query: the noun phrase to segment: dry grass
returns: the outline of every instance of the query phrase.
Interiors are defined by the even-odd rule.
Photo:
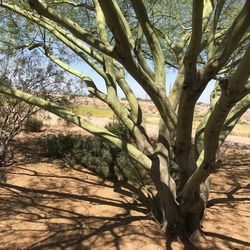
[[[244,137],[246,137],[250,138],[250,124],[244,124],[238,123],[232,131],[231,134],[232,135]]]
[[[248,124],[238,123],[231,132],[230,135],[232,135],[237,136],[250,138],[250,124]],[[193,130],[195,131],[199,125],[200,124],[200,120],[194,120],[193,125]]]
[[[109,109],[101,108],[97,106],[93,105],[78,104],[74,104],[69,107],[69,108],[71,111],[79,115],[89,116],[96,117],[111,117],[115,114]]]

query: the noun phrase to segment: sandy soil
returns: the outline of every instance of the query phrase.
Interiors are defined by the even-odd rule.
[[[18,147],[17,162],[1,170],[2,178],[0,185],[0,249],[6,250],[25,249],[63,249],[130,250],[144,249],[149,250],[165,250],[164,236],[160,229],[159,225],[150,219],[150,209],[141,203],[133,200],[134,187],[128,184],[123,184],[118,188],[114,188],[113,184],[102,180],[86,169],[75,169],[67,170],[60,168],[58,163],[46,158],[41,157],[37,152],[38,146],[33,139],[46,135],[47,132],[19,136],[17,143]],[[230,148],[224,148],[222,154],[225,163],[221,171],[213,175],[212,182],[212,189],[204,227],[204,235],[198,242],[199,249],[223,249],[243,250],[250,249],[250,200],[249,167],[249,147],[243,146],[235,146]],[[173,250],[184,249],[178,241],[173,243]]]

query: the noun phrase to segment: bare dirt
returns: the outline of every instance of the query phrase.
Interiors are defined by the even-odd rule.
[[[122,184],[118,189],[110,182],[102,180],[86,169],[60,169],[58,162],[42,157],[37,152],[40,146],[35,143],[37,138],[42,137],[49,133],[55,133],[57,128],[52,129],[41,133],[22,134],[16,141],[16,162],[1,170],[2,178],[0,185],[0,249],[6,250],[25,249],[63,249],[130,250],[144,249],[149,250],[165,250],[164,236],[158,224],[151,219],[149,207],[133,199],[134,189],[130,184]],[[200,249],[223,249],[243,250],[250,249],[250,203],[249,160],[250,150],[248,144],[238,145],[227,143],[221,154],[224,158],[224,165],[220,172],[216,173],[212,176],[212,189],[203,230],[204,234],[197,243]],[[177,241],[172,244],[173,250],[180,250],[184,247]],[[74,133],[74,128],[66,130],[62,129],[57,131]]]

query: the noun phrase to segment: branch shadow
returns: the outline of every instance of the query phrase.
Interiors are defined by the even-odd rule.
[[[208,202],[206,207],[208,208],[207,215],[209,218],[209,222],[204,224],[204,229],[203,233],[207,237],[212,249],[221,249],[222,245],[226,249],[247,249],[250,245],[247,234],[249,218],[248,214],[250,201],[250,187],[249,180],[250,174],[247,166],[249,166],[249,149],[245,149],[225,148],[222,157],[224,157],[224,164],[219,173],[216,173],[217,176],[212,183],[212,190],[211,194],[212,198]]]
[[[224,203],[228,203],[243,202],[250,202],[250,198],[246,197],[241,197],[239,198],[218,198],[210,200],[208,202],[206,207],[209,208],[215,205]]]
[[[213,232],[207,232],[205,231],[203,232],[205,236],[210,237],[217,238],[228,241],[229,242],[231,242],[239,244],[245,246],[250,246],[250,242],[245,241],[238,239],[228,236],[220,234]]]
[[[129,186],[125,187],[121,187],[120,193],[114,192],[113,187],[110,183],[101,183],[97,181],[98,177],[92,176],[89,171],[83,171],[81,175],[77,173],[78,176],[73,175],[69,172],[67,175],[62,171],[61,175],[57,174],[46,174],[39,172],[39,168],[32,167],[23,167],[19,165],[15,168],[11,168],[6,182],[0,182],[0,244],[5,249],[69,249],[114,249],[118,250],[123,249],[124,244],[128,244],[134,240],[140,241],[141,247],[151,241],[156,246],[162,241],[164,245],[164,236],[159,233],[159,227],[152,221],[148,215],[148,209],[141,203],[136,204],[129,201],[130,195],[135,190],[129,191]],[[105,190],[113,195],[102,196],[98,194],[101,191]],[[20,185],[20,178],[29,182]],[[88,179],[82,178],[88,174]],[[94,193],[90,194],[94,188]],[[72,189],[71,185],[76,187]],[[84,185],[89,188],[83,188]]]
[[[93,196],[89,197],[88,195],[79,195],[61,192],[44,190],[45,189],[40,189],[28,188],[11,184],[4,183],[0,183],[0,188],[4,188],[7,190],[11,190],[13,189],[17,191],[20,191],[24,193],[28,193],[42,195],[47,195],[51,197],[53,200],[53,196],[57,198],[67,199],[72,200],[77,200],[91,202],[89,203],[96,204],[107,205],[111,206],[120,207],[126,209],[127,211],[134,210],[142,213],[146,213],[146,208],[135,206],[134,205],[134,204],[123,202],[117,202],[117,200],[109,198],[104,198],[97,196]]]

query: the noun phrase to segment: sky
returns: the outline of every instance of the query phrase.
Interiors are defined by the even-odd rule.
[[[101,91],[106,92],[105,90],[106,90],[105,84],[103,78],[99,76],[96,72],[85,63],[80,63],[76,64],[72,65],[75,69],[77,69],[90,77],[96,84]],[[144,99],[149,99],[148,95],[146,93],[139,84],[135,81],[133,77],[128,74],[127,73],[126,79],[136,96],[136,97]],[[206,88],[200,97],[198,101],[198,102],[209,103],[210,101],[210,95],[213,89],[214,85],[214,81],[211,81]],[[172,70],[167,70],[167,92],[169,92],[169,90],[173,84],[175,80],[177,72]],[[120,89],[118,89],[118,96],[123,99],[124,95]]]

